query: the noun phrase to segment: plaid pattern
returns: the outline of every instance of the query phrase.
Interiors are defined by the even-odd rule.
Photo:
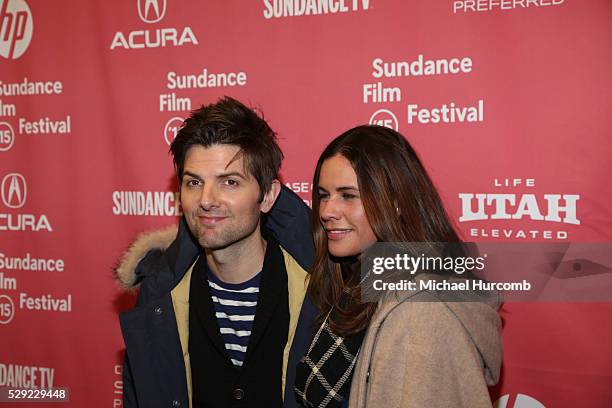
[[[294,391],[298,403],[305,407],[340,407],[347,404],[353,371],[365,332],[365,331],[345,338],[336,335],[330,330],[327,318],[316,334],[306,354],[298,364],[296,368],[296,377]]]

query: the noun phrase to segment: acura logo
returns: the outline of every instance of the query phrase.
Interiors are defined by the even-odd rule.
[[[138,4],[138,10],[139,16],[143,22],[150,23],[156,23],[162,20],[165,14],[166,10],[166,0],[137,0]]]
[[[21,208],[25,204],[27,195],[27,187],[25,179],[21,174],[16,173],[6,174],[2,181],[1,192],[2,200],[6,207],[11,208]]]

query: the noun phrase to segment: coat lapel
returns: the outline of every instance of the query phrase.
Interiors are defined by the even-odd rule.
[[[230,359],[225,347],[216,316],[208,285],[206,257],[201,255],[193,268],[193,274],[190,285],[190,300],[192,315],[196,317],[213,344],[218,351],[227,358],[227,361],[231,364]]]
[[[284,298],[282,291],[287,291],[287,275],[283,255],[276,241],[266,237],[268,243],[264,260],[257,304],[256,314],[252,330],[247,349],[245,365],[248,364],[249,358],[255,351],[258,345],[265,333],[280,302]]]

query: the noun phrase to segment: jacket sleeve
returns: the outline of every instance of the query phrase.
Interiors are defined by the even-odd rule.
[[[122,372],[123,390],[123,408],[138,408],[138,404],[130,365],[128,356],[126,351],[125,358]]]
[[[378,338],[373,351],[370,370],[367,382],[367,407],[404,408],[415,408],[419,407],[438,408],[452,407],[463,408],[478,408],[491,407],[491,401],[483,372],[483,361],[473,340],[461,322],[443,302],[411,302],[402,304],[389,314],[381,326]]]
[[[123,408],[139,408],[131,365],[129,359],[128,351],[126,348],[124,355],[124,361],[122,373],[123,391]],[[135,307],[145,304],[147,300],[147,287],[146,284],[140,286],[138,293]],[[138,265],[137,269],[144,269],[145,262],[141,260]],[[145,257],[159,253],[159,251],[150,251]],[[139,274],[143,274],[140,271]]]

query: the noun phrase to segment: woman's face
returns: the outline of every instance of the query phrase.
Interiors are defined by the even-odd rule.
[[[328,249],[331,255],[338,257],[357,256],[364,250],[377,241],[376,237],[366,217],[365,211],[362,203],[356,174],[349,161],[343,156],[338,154],[324,161],[321,168],[318,187],[318,194],[320,198],[319,211],[319,219],[328,237]]]

